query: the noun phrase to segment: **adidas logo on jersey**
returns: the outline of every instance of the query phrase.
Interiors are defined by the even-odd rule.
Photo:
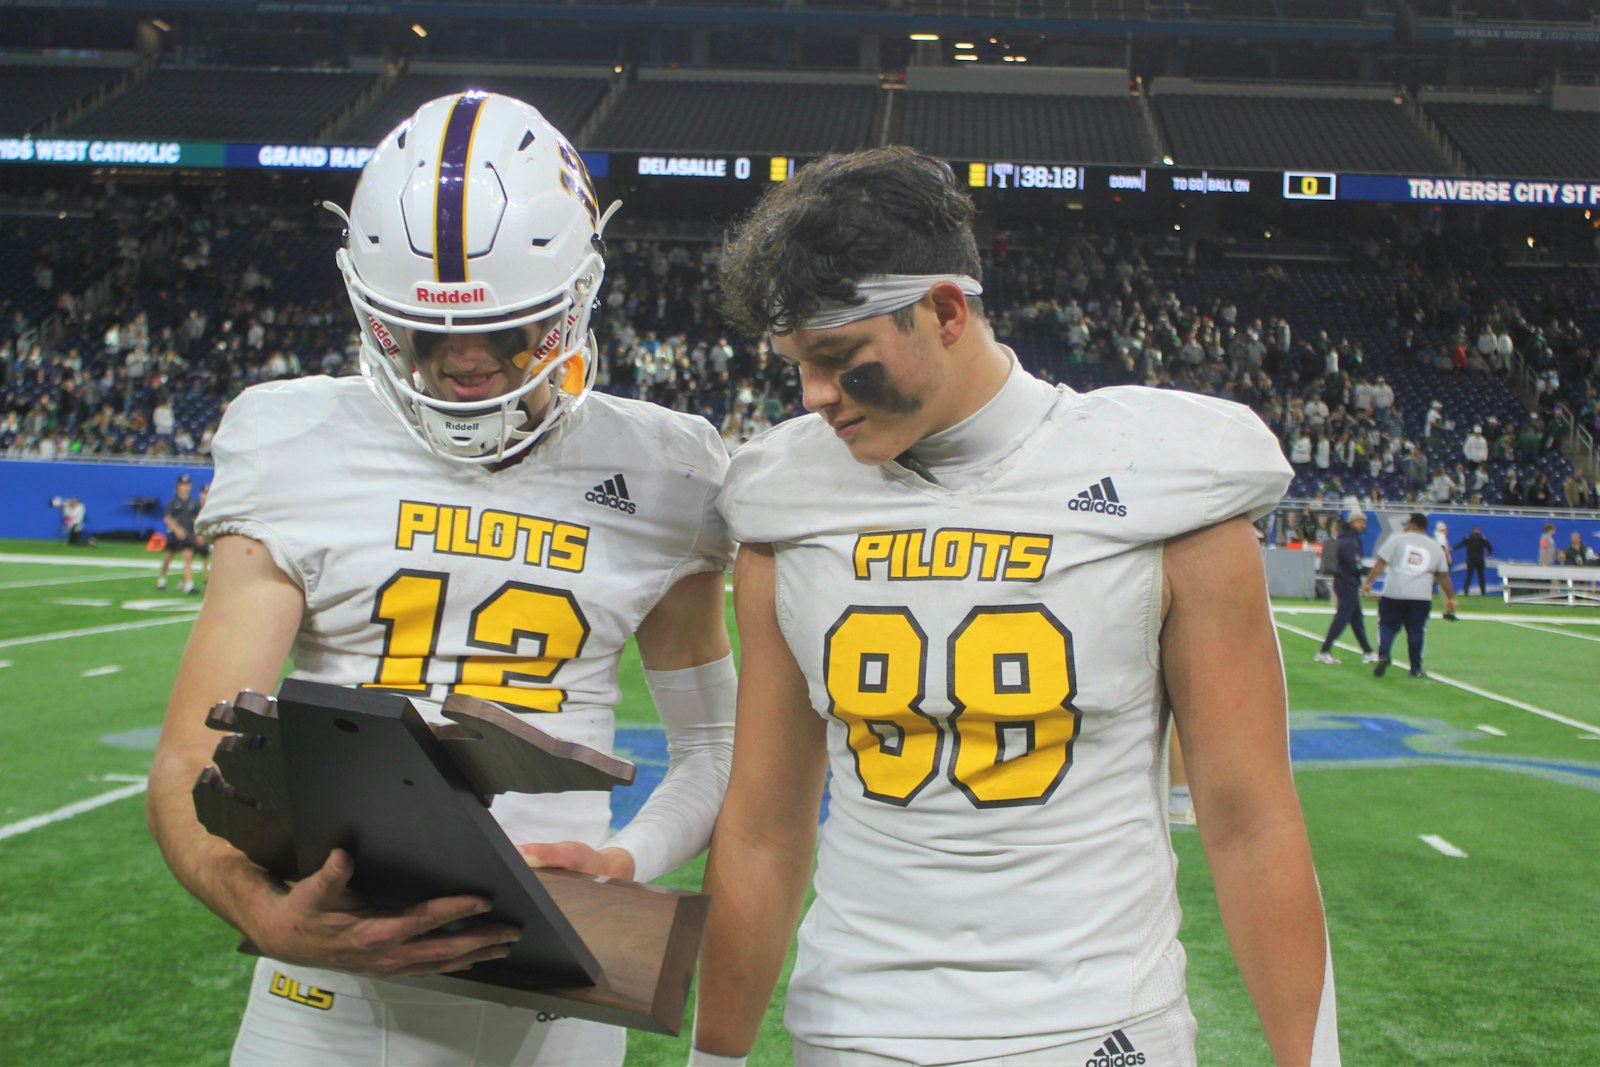
[[[619,473],[594,486],[584,497],[588,501],[604,505],[627,514],[635,514],[636,504],[630,499],[623,473]]]
[[[1068,501],[1068,510],[1087,512],[1100,513],[1121,517],[1127,515],[1127,507],[1120,502],[1111,478],[1107,476],[1079,493]]]
[[[1122,1030],[1118,1029],[1113,1032],[1100,1049],[1096,1050],[1085,1062],[1085,1067],[1137,1067],[1146,1063],[1145,1054],[1137,1051]]]

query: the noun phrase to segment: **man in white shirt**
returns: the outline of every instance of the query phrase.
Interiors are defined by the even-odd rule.
[[[1462,452],[1468,463],[1479,464],[1488,462],[1489,448],[1487,440],[1482,431],[1481,425],[1473,425],[1471,432],[1463,439]]]
[[[1454,614],[1457,604],[1445,554],[1434,540],[1428,536],[1427,516],[1417,511],[1409,515],[1403,530],[1384,541],[1377,550],[1374,565],[1363,583],[1363,595],[1373,595],[1374,584],[1381,577],[1385,578],[1383,591],[1379,599],[1379,657],[1374,667],[1374,675],[1381,678],[1391,664],[1390,652],[1395,638],[1402,627],[1406,631],[1411,677],[1424,678],[1423,657],[1425,634],[1435,584],[1444,592],[1447,617]]]

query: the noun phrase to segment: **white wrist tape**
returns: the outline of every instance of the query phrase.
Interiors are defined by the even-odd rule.
[[[745,1067],[747,1056],[725,1056],[707,1052],[691,1045],[686,1067]]]
[[[667,773],[632,821],[607,842],[606,847],[621,847],[635,857],[635,881],[649,881],[693,858],[706,848],[726,787],[731,761],[737,679],[731,654],[711,663],[674,671],[644,671],[645,678],[666,733],[669,761]]]

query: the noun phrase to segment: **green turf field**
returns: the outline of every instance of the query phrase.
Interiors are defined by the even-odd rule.
[[[1277,618],[1289,676],[1297,776],[1317,857],[1335,952],[1344,1061],[1349,1064],[1600,1064],[1600,1015],[1591,992],[1600,961],[1600,610],[1514,607],[1475,598],[1464,601],[1460,623],[1431,623],[1426,680],[1410,679],[1400,661],[1384,680],[1374,679],[1350,644],[1337,668],[1310,662],[1328,620],[1326,604],[1280,604]],[[251,962],[232,950],[238,938],[172,881],[143,827],[141,784],[196,598],[155,590],[153,557],[129,545],[70,550],[49,542],[0,542],[0,847],[0,1064],[224,1064]],[[1270,1060],[1219,928],[1197,834],[1177,831],[1191,998],[1199,1024],[1202,1064],[1264,1064]],[[629,1064],[682,1064],[687,1040],[633,1035]],[[624,668],[624,722],[652,720],[636,660]],[[773,1008],[752,1064],[788,1064],[779,1008]],[[697,863],[670,878],[678,886],[698,885]]]

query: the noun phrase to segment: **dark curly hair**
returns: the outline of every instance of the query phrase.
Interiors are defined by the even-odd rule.
[[[738,224],[726,242],[719,273],[724,315],[734,328],[750,336],[788,333],[813,314],[824,300],[860,302],[855,283],[872,274],[982,274],[973,231],[974,205],[946,163],[912,148],[891,146],[826,157],[799,170],[791,181],[771,187]],[[894,315],[902,330],[910,330],[911,310]],[[969,304],[981,315],[981,304],[969,297]]]

